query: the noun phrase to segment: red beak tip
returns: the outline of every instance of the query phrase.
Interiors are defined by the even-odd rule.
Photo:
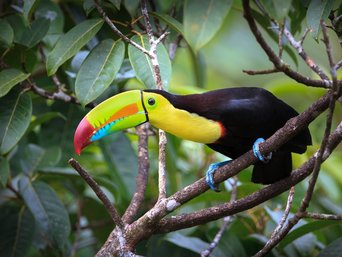
[[[83,118],[79,124],[75,132],[74,139],[74,148],[77,155],[80,155],[83,148],[89,144],[90,144],[89,140],[91,136],[93,133],[94,129],[90,123],[88,122],[86,118]]]

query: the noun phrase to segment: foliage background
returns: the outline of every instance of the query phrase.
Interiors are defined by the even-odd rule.
[[[109,38],[117,40],[117,35],[105,24],[88,39],[82,39],[84,44],[70,59],[64,61],[54,77],[46,62],[59,37],[85,20],[100,17],[91,1],[2,1],[0,5],[0,41],[1,45],[0,74],[0,180],[0,256],[93,256],[103,244],[113,227],[111,220],[102,204],[81,178],[66,163],[73,156],[90,172],[122,214],[128,205],[135,188],[135,177],[137,170],[137,136],[131,133],[118,133],[88,147],[79,158],[73,151],[73,133],[78,123],[89,109],[73,103],[77,94],[76,78],[86,55],[100,42]],[[205,44],[197,49],[195,44],[190,47],[182,39],[172,62],[172,72],[166,86],[168,91],[182,94],[236,86],[251,86],[264,87],[294,107],[298,111],[302,111],[324,93],[324,89],[310,88],[295,82],[281,73],[253,76],[242,73],[244,69],[252,70],[269,69],[271,64],[256,42],[243,18],[241,3],[236,1],[227,7],[227,14],[219,25],[217,33]],[[259,206],[237,215],[212,256],[250,256],[263,246],[281,217],[288,195],[283,194]],[[168,135],[167,159],[168,183],[168,194],[172,193],[203,176],[209,162],[225,159],[202,145],[190,142]],[[269,256],[333,256],[318,253],[332,242],[342,242],[342,227],[340,222],[328,221],[303,220],[281,243]],[[197,256],[200,251],[205,249],[219,228],[222,221],[216,221],[208,224],[164,235],[154,236],[138,245],[137,252],[149,256],[159,256],[168,252],[173,256]],[[340,146],[322,167],[314,198],[310,206],[310,211],[337,214],[342,214],[342,155]],[[100,89],[104,92],[89,101],[81,100],[83,106],[91,102],[97,103],[118,92],[135,88],[145,88],[144,84],[136,77],[131,64],[144,68],[146,64],[134,59],[134,50],[121,42],[117,42],[121,47],[113,56],[113,64],[109,65],[107,73],[116,75],[114,80],[103,82],[110,87]],[[141,32],[137,23],[129,25],[139,14],[139,0],[112,0],[101,3],[114,20],[124,24],[116,23],[121,31],[130,37],[138,33],[132,33],[133,29]],[[201,7],[200,3],[187,13],[183,11],[184,5],[191,6],[190,1],[170,1],[156,0],[155,5],[157,15],[174,12],[176,17],[186,28],[186,20],[195,22]],[[150,161],[150,172],[143,213],[153,205],[157,197],[157,169],[158,141],[155,135],[149,139]],[[225,183],[226,190],[220,193],[207,192],[178,209],[177,213],[192,211],[226,201],[230,198],[229,183]],[[318,149],[324,128],[324,114],[310,125],[313,141],[306,154],[293,156],[296,168]],[[326,72],[329,68],[324,46],[310,34],[305,41],[304,47],[308,53]],[[308,25],[305,6],[309,6],[310,1],[301,1],[299,8],[297,1],[290,2],[287,10],[301,10],[305,14],[300,18],[287,17],[291,22],[300,25],[296,37],[300,36]],[[250,182],[250,169],[239,174],[238,198],[245,196],[261,187]],[[284,59],[302,73],[310,77],[315,77],[312,71],[298,59],[285,54]],[[296,192],[292,210],[297,210],[308,185],[303,182],[296,186]],[[329,32],[336,60],[341,60],[342,54],[336,34]],[[165,43],[165,48],[159,51],[167,51],[169,44],[177,40],[177,30],[170,29],[171,33]],[[98,55],[85,71],[89,71],[101,64]],[[334,119],[335,124],[341,121],[342,111],[338,104]],[[54,92],[60,93],[67,101],[52,97]],[[322,1],[332,3],[335,8],[341,10],[338,1]],[[266,36],[272,47],[277,45],[270,37]],[[204,22],[213,20],[213,15],[205,18]],[[8,69],[16,69],[7,74]]]

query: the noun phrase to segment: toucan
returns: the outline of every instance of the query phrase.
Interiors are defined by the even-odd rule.
[[[254,165],[251,181],[255,183],[271,184],[290,175],[292,168],[292,161],[291,152],[303,154],[311,143],[311,135],[307,127],[274,152],[264,156],[259,152],[258,146],[264,139],[269,137],[280,128],[291,118],[298,115],[294,109],[265,89],[254,87],[237,87],[214,90],[199,94],[176,95],[160,90],[131,90],[112,96],[95,107],[81,120],[75,132],[74,141],[75,153],[80,154],[83,148],[95,141],[117,131],[133,127],[148,122],[153,126],[181,138],[205,144],[212,149],[232,159],[237,158],[251,149],[259,160]],[[212,175],[216,169],[227,162],[212,164],[207,172],[206,180],[211,189],[218,190]]]

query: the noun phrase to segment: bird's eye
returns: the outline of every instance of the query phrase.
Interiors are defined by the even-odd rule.
[[[153,98],[149,98],[148,100],[148,104],[151,106],[153,106],[155,103],[155,99]]]

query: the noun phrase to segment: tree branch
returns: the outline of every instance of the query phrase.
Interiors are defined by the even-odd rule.
[[[147,185],[148,179],[149,162],[148,145],[148,129],[149,125],[146,123],[136,128],[137,132],[139,136],[138,153],[138,174],[136,178],[136,190],[133,196],[130,204],[126,210],[123,216],[123,221],[129,224],[133,221],[135,216],[138,212],[142,206]]]
[[[69,163],[80,175],[87,183],[93,190],[98,197],[102,202],[110,215],[115,224],[122,230],[125,226],[118,212],[113,206],[110,201],[104,193],[96,182],[80,165],[75,159],[71,158],[69,161]]]
[[[233,216],[228,216],[224,217],[223,222],[223,223],[220,229],[217,233],[207,249],[201,252],[201,257],[206,257],[210,256],[210,255],[217,246],[223,235],[223,234],[230,224],[232,223],[234,216],[232,215]],[[232,179],[231,186],[232,186],[231,197],[230,201],[235,201],[237,198],[237,183],[238,181],[236,176]]]
[[[249,0],[243,0],[243,4],[244,16],[249,26],[251,31],[259,44],[265,52],[270,60],[278,70],[284,73],[289,77],[300,83],[304,84],[308,86],[317,87],[329,88],[332,83],[331,81],[319,80],[315,80],[302,75],[299,73],[291,69],[288,64],[285,64],[277,55],[267,43],[261,33],[257,26],[255,21],[251,13],[250,5],[249,4]],[[342,81],[338,81],[338,85],[342,85]]]
[[[188,214],[183,214],[166,218],[160,220],[153,233],[167,233],[173,231],[195,226],[209,222],[220,218],[224,216],[231,215],[250,209],[284,192],[294,185],[298,183],[311,174],[317,157],[314,155],[299,168],[292,172],[292,173],[289,177],[261,189],[241,199],[231,202],[208,208]],[[329,138],[326,151],[324,152],[323,159],[325,160],[329,157],[331,153],[342,140],[342,124],[341,122],[335,131]]]
[[[144,18],[146,30],[148,36],[150,47],[150,53],[149,57],[151,61],[153,70],[153,74],[157,89],[163,90],[162,78],[161,77],[160,68],[157,55],[157,45],[167,36],[168,32],[163,33],[156,41],[154,37],[151,25],[150,18],[148,13],[146,0],[141,0],[141,11]],[[164,131],[159,129],[159,155],[158,166],[159,180],[158,184],[159,188],[159,193],[158,202],[162,199],[166,198],[166,148],[167,140],[166,135]]]
[[[330,83],[331,83],[329,78],[319,66],[314,62],[312,58],[308,56],[304,49],[302,44],[303,44],[304,39],[307,32],[304,33],[304,35],[300,41],[296,41],[291,32],[285,27],[284,30],[284,34],[289,41],[292,46],[297,50],[297,52],[305,62],[310,68],[312,70],[317,74],[319,75],[322,80],[326,83],[327,87],[331,87]]]
[[[334,220],[338,221],[342,220],[342,215],[327,214],[319,213],[315,213],[307,212],[302,215],[303,218],[317,219],[320,220]]]
[[[309,175],[311,171],[307,171],[313,163],[311,159],[309,163],[304,165],[302,169],[307,172],[296,172],[290,177],[278,182],[272,186],[270,191],[267,190],[270,186],[249,196],[240,204],[236,205],[237,201],[214,207],[190,214],[185,214],[162,219],[165,216],[183,204],[208,190],[209,188],[203,177],[199,180],[177,192],[171,196],[159,202],[150,210],[127,229],[127,243],[132,247],[138,242],[154,233],[164,233],[205,223],[229,215],[245,210],[263,202],[287,190],[293,185],[297,183]],[[262,154],[266,154],[278,148],[289,140],[305,127],[321,113],[328,108],[330,97],[333,92],[329,92],[314,103],[304,112],[289,121],[273,135],[264,142],[260,144],[260,150]],[[251,149],[250,151],[217,170],[214,176],[215,181],[219,183],[235,175],[252,164],[257,161]]]

